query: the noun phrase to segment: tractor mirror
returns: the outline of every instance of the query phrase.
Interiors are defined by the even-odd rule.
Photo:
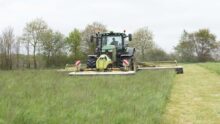
[[[94,37],[93,34],[90,38],[90,42],[93,42],[94,41]]]
[[[132,34],[128,34],[129,41],[132,41]]]

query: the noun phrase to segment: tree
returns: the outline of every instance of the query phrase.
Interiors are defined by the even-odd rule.
[[[211,53],[213,58],[215,59],[213,60],[220,61],[220,42],[217,42],[217,46],[216,44],[217,48],[216,49],[211,52],[213,53]]]
[[[2,55],[3,53],[2,57],[3,61],[2,62],[2,67],[6,69],[12,69],[12,48],[14,41],[14,36],[13,29],[10,27],[6,28],[2,33],[1,44]]]
[[[36,19],[26,24],[26,27],[24,29],[24,35],[22,35],[26,38],[23,38],[28,40],[28,44],[29,42],[31,46],[32,44],[33,50],[33,54],[34,68],[37,68],[36,55],[36,50],[38,46],[41,41],[42,34],[48,30],[48,26],[47,26],[46,22],[41,19]]]
[[[90,40],[90,39],[92,35],[95,36],[97,32],[98,34],[98,32],[101,33],[108,31],[107,30],[106,26],[102,24],[97,22],[93,22],[92,24],[87,25],[85,29],[82,33],[83,44],[82,45],[83,48],[82,48],[84,51],[85,52],[88,54],[93,54],[95,51],[96,46],[95,42],[91,43]]]
[[[21,40],[22,39],[18,38],[17,39],[14,46],[15,47],[16,59],[16,67],[19,68],[19,64],[20,64],[19,60],[20,56],[19,58],[20,50],[20,44]]]
[[[43,52],[46,57],[46,62],[47,68],[51,63],[51,59],[53,48],[53,31],[51,30],[47,30],[49,31],[44,32],[41,37],[42,45],[41,43],[43,51]]]
[[[178,45],[174,48],[176,52],[177,56],[178,56],[180,57],[180,61],[184,61],[191,62],[196,61],[195,54],[194,42],[192,41],[193,37],[193,34],[191,34],[187,32],[184,30]]]
[[[142,28],[141,28],[136,31],[133,35],[133,40],[134,41],[130,42],[130,45],[136,48],[136,53],[139,55],[136,55],[141,57],[141,60],[145,60],[146,59],[146,55],[147,51],[155,47],[155,44],[153,40],[153,35],[151,31],[148,31],[150,30],[146,27]]]
[[[216,42],[216,38],[214,34],[211,34],[209,30],[207,29],[201,29],[201,30],[191,33],[187,33],[185,30],[184,32],[179,43],[175,48],[176,51],[179,55],[183,61],[195,61],[195,60],[203,62],[206,61],[212,60],[212,54],[218,46],[218,43]]]
[[[66,60],[65,60],[67,57],[67,46],[65,41],[64,36],[63,34],[59,32],[55,32],[54,34],[53,32],[53,47],[52,56],[52,60],[54,63],[54,65],[59,66],[64,65],[66,64]]]
[[[60,65],[60,63],[58,63],[58,60],[60,56],[65,50],[64,51],[65,47],[65,43],[63,34],[62,34],[59,32],[54,32],[51,30],[49,30],[45,32],[42,36],[42,44],[43,52],[46,57],[46,59],[47,67],[51,66]]]
[[[23,33],[21,37],[19,39],[22,45],[23,43],[26,50],[26,56],[25,57],[26,61],[25,64],[26,62],[26,67],[29,68],[30,68],[30,64],[31,66],[30,61],[30,45],[31,37],[28,36],[30,35],[28,35],[24,33]]]
[[[81,52],[80,47],[80,43],[82,39],[81,38],[81,34],[79,30],[78,29],[74,29],[74,31],[70,32],[68,38],[67,36],[66,40],[70,47],[70,50],[73,56],[74,60],[78,59],[78,58],[80,54],[80,50]]]
[[[211,52],[217,48],[216,36],[213,33],[212,35],[208,29],[203,29],[199,30],[200,31],[194,33],[194,38],[193,36],[194,40],[195,50],[198,57],[198,60],[201,61],[207,61],[212,59]]]
[[[168,55],[163,49],[159,48],[154,48],[152,49],[151,49],[147,52],[146,59],[150,61],[164,61],[169,60],[169,56]]]
[[[2,36],[0,36],[0,68],[3,68],[4,64],[4,50],[5,50],[3,42]]]

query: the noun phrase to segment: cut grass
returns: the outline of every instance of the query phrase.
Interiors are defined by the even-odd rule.
[[[0,71],[0,124],[33,124],[37,123],[44,124],[94,124],[102,123],[107,124],[113,123],[118,124],[132,124],[136,123],[139,124],[143,123],[152,124],[156,124],[160,123],[162,118],[161,116],[165,109],[165,106],[172,86],[172,82],[175,75],[173,71],[142,71],[133,76],[127,76],[83,77],[71,77],[62,73],[58,73],[52,70],[29,70],[25,71]]]
[[[167,105],[166,111],[164,115],[164,118],[163,123],[166,124],[219,124],[220,120],[220,76],[215,73],[216,72],[211,72],[205,68],[202,67],[196,64],[188,64],[183,67],[185,71],[184,75],[178,75],[174,81],[174,85],[172,91],[171,89],[171,94],[170,99]],[[207,65],[208,69],[210,66],[214,67],[214,65]]]

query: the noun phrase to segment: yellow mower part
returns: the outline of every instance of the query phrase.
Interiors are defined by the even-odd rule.
[[[112,64],[112,60],[105,54],[103,54],[97,59],[96,64],[96,69],[100,70],[104,70],[108,68],[108,65]]]

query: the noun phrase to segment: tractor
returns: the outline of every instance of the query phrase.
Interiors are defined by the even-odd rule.
[[[97,71],[110,71],[114,69],[118,69],[122,71],[134,71],[136,70],[135,61],[135,48],[129,47],[128,46],[128,42],[125,40],[131,41],[132,39],[132,35],[130,34],[126,35],[125,30],[124,33],[117,33],[113,32],[107,33],[98,33],[94,36],[91,36],[90,41],[96,44],[96,48],[94,54],[92,55],[88,55],[87,64],[87,68],[91,69],[95,69]]]
[[[88,55],[88,58],[86,63],[86,67],[82,68],[81,69],[81,64],[80,60],[76,61],[74,67],[75,67],[74,71],[69,73],[69,75],[75,76],[79,76],[106,75],[133,75],[139,70],[166,70],[168,69],[175,70],[177,74],[183,74],[183,67],[177,65],[177,61],[145,62],[136,62],[135,55],[135,48],[129,47],[127,41],[132,41],[132,35],[130,34],[126,35],[125,31],[122,33],[111,32],[107,33],[98,33],[94,36],[91,36],[90,41],[90,42],[94,43],[96,47],[94,51],[94,54],[90,55]],[[169,63],[173,63],[175,65],[170,66],[166,65]]]

